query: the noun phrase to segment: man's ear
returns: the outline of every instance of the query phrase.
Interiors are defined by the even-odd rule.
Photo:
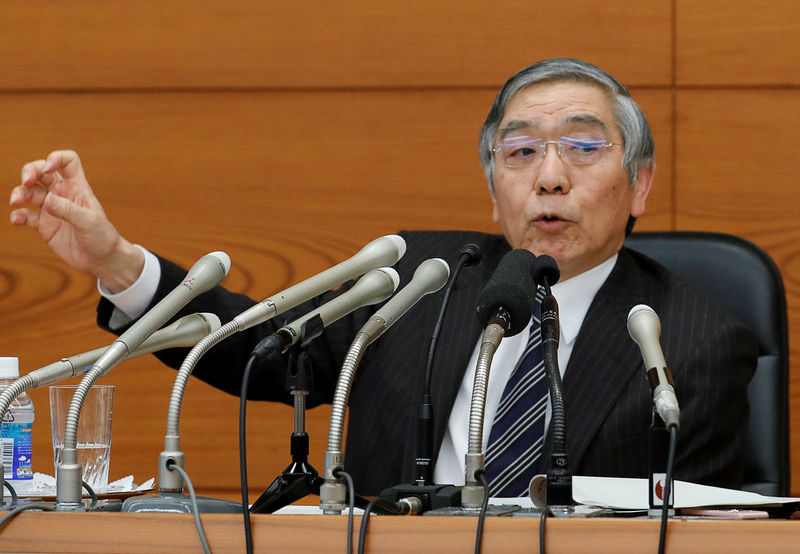
[[[646,201],[651,190],[655,171],[655,162],[653,161],[646,165],[640,165],[638,169],[637,181],[633,186],[633,195],[631,205],[631,216],[635,218],[641,217],[645,213],[646,207]]]
[[[492,212],[492,218],[493,222],[498,223],[499,223],[499,215],[497,207],[496,199],[493,193],[491,195],[493,209]]]

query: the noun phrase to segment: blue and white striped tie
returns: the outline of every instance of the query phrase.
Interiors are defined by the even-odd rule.
[[[540,307],[544,289],[539,289],[533,309],[533,322],[524,352],[506,384],[492,425],[485,457],[485,474],[490,486],[490,497],[515,497],[527,495],[529,484],[541,456],[544,439],[544,426],[548,397],[548,390],[543,358],[540,318]]]

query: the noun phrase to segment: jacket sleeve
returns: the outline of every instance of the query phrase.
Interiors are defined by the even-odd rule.
[[[240,394],[243,373],[252,350],[259,341],[273,332],[287,321],[291,321],[326,302],[350,287],[349,282],[336,291],[326,293],[271,320],[230,336],[207,351],[198,362],[192,374],[211,385],[236,396]],[[329,326],[325,333],[309,345],[314,383],[307,400],[309,407],[331,401],[341,365],[351,340],[369,315],[368,309],[361,309],[355,314]],[[257,302],[245,295],[230,292],[220,285],[194,299],[174,316],[170,322],[185,315],[198,312],[210,312],[216,314],[224,324]],[[285,391],[286,371],[284,356],[276,356],[252,369],[248,389],[249,399],[292,402],[291,396]],[[180,284],[186,274],[185,270],[160,256],[161,279],[149,309]],[[114,305],[102,298],[97,310],[97,322],[100,327],[117,334],[124,332],[131,324],[112,329],[110,325]],[[189,352],[190,348],[173,348],[154,354],[167,366],[178,369]]]

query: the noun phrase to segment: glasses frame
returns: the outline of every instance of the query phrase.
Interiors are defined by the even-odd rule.
[[[503,161],[504,167],[515,169],[525,169],[533,167],[546,158],[548,150],[548,145],[552,144],[556,145],[556,152],[559,158],[573,166],[580,167],[593,165],[602,161],[605,159],[608,149],[614,146],[625,146],[621,143],[594,141],[587,141],[565,137],[560,137],[559,139],[549,140],[539,142],[543,139],[536,139],[528,141],[528,145],[534,143],[541,148],[541,156],[534,157],[528,164],[514,165]],[[577,164],[568,158],[565,158],[563,149],[564,145],[573,146],[579,145],[584,144],[591,147],[603,149],[601,157],[595,160]],[[494,154],[503,152],[504,147],[497,146],[491,149]],[[510,145],[507,147],[515,147],[518,145]]]

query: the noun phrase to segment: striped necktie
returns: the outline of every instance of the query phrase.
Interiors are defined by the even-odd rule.
[[[544,367],[540,321],[540,309],[543,291],[540,287],[533,308],[533,320],[525,350],[506,384],[492,425],[485,457],[485,474],[490,486],[490,497],[515,497],[527,495],[530,481],[538,464],[544,440],[544,426],[548,395],[548,390]]]

